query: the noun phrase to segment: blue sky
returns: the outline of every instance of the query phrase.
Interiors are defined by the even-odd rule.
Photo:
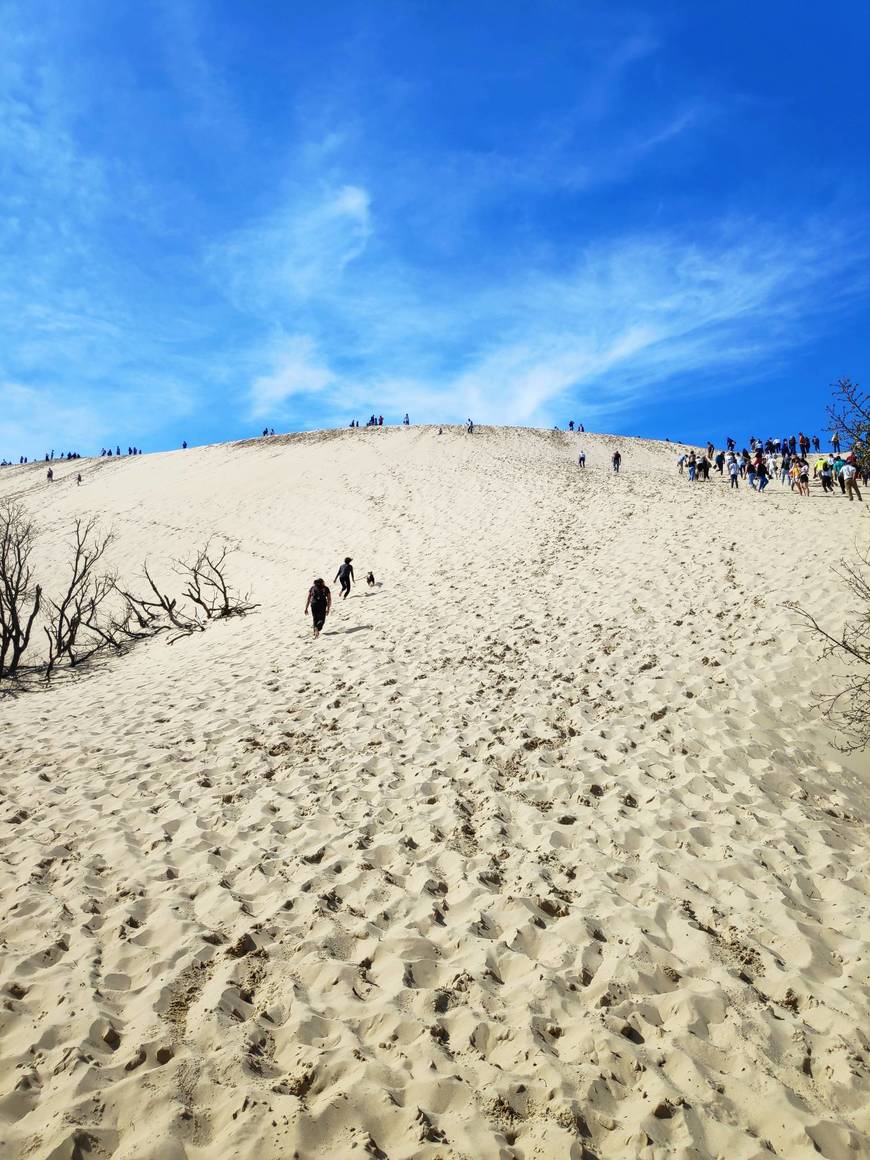
[[[696,440],[821,428],[829,382],[842,375],[868,379],[870,84],[866,62],[870,9],[851,3],[531,3],[504,0],[257,3],[111,0],[0,1],[0,456],[133,442],[149,450],[247,436],[268,425],[280,430],[343,425],[377,410],[389,420],[497,422],[549,426],[572,418],[591,429]]]

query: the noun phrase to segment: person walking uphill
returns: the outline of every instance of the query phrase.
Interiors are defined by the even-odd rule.
[[[354,581],[354,574],[350,557],[346,557],[337,572],[333,582],[340,581],[343,599],[346,599],[350,593],[351,585]]]
[[[617,450],[615,450],[611,458],[613,472],[618,474],[620,470],[621,460],[621,453]]]
[[[306,615],[310,608],[313,620],[313,634],[315,639],[319,636],[325,622],[326,617],[331,609],[331,593],[322,578],[314,579],[313,584],[309,590],[304,612]]]
[[[851,503],[855,497],[863,503],[863,498],[859,489],[857,479],[857,469],[853,463],[846,461],[840,471],[840,479],[844,482],[845,491]]]

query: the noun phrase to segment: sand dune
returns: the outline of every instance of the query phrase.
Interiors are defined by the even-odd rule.
[[[867,521],[840,496],[800,499],[774,483],[764,497],[678,477],[673,448],[654,442],[520,430],[409,428],[310,434],[115,461],[61,464],[50,487],[40,466],[0,470],[0,496],[18,495],[40,523],[40,572],[59,577],[72,518],[95,513],[117,532],[113,564],[131,576],[146,555],[159,569],[215,531],[239,543],[233,574],[262,607],[169,647],[159,638],[43,691],[0,700],[0,888],[5,916],[0,937],[0,1152],[9,1157],[224,1160],[231,1157],[548,1158],[849,1158],[870,1155],[867,958],[868,760],[839,755],[811,695],[835,679],[783,601],[795,597],[833,621],[844,613],[843,590],[828,569]],[[302,611],[312,577],[331,578],[345,553],[381,582],[338,605],[317,642]],[[624,454],[621,477],[611,475],[608,455],[617,443]]]

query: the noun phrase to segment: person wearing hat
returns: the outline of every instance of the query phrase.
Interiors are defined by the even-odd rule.
[[[343,600],[350,594],[351,585],[354,581],[354,574],[350,557],[346,557],[337,572],[335,580],[340,582]]]

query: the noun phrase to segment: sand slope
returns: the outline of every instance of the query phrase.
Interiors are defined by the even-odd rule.
[[[863,520],[840,496],[800,500],[774,483],[765,497],[678,477],[674,449],[650,442],[530,431],[415,428],[347,431],[60,467],[50,489],[40,466],[0,470],[0,495],[18,494],[40,521],[42,570],[57,575],[72,517],[97,513],[118,532],[114,563],[131,574],[146,553],[156,566],[218,531],[240,543],[234,574],[263,607],[168,648],[161,638],[48,691],[1,700],[0,1152],[9,1157],[115,1157],[119,1160],[252,1157],[685,1158],[850,1158],[869,1155],[867,759],[839,756],[810,696],[832,679],[782,601],[793,596],[836,620],[844,598],[825,561],[846,551]],[[315,643],[301,609],[313,575],[331,580],[343,554],[383,582],[371,593],[360,583]],[[623,475],[609,473],[610,448],[622,447]]]

